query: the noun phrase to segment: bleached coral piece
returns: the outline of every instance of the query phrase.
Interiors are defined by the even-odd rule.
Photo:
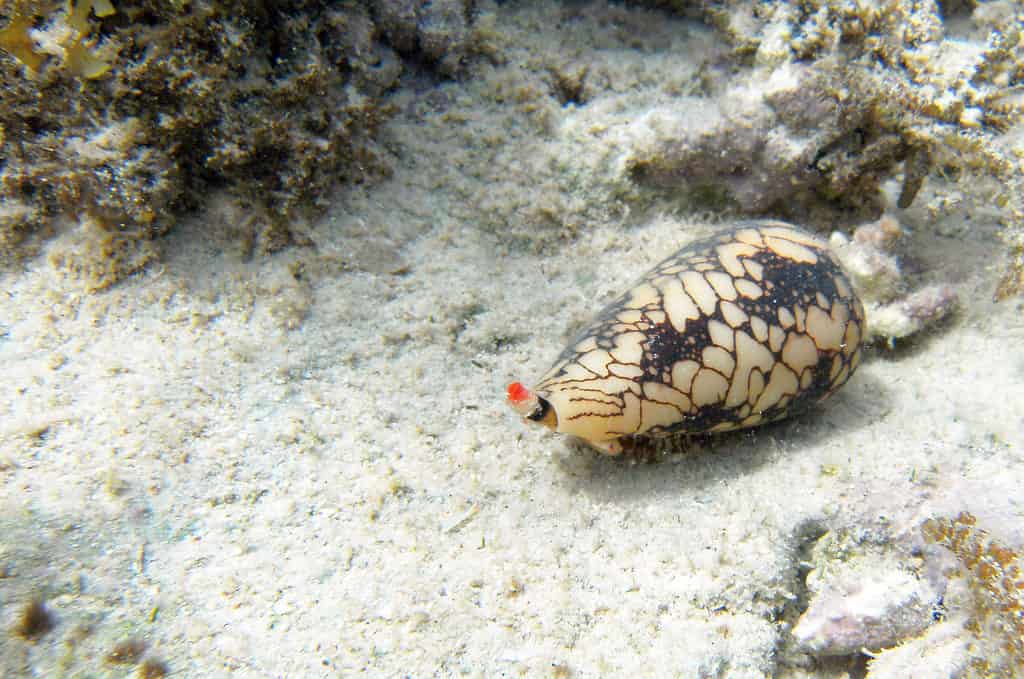
[[[931,585],[893,564],[872,562],[866,558],[842,565],[841,570],[827,578],[794,628],[793,635],[801,649],[815,655],[848,655],[865,649],[873,651],[896,645],[904,640],[918,635],[932,623],[932,606],[937,597]]]
[[[897,257],[892,251],[903,233],[897,221],[887,216],[860,226],[853,232],[853,238],[849,239],[837,232],[832,235],[830,244],[850,274],[855,286],[868,304],[884,303],[894,299],[903,293],[906,283]]]
[[[869,336],[884,338],[890,341],[908,336],[919,332],[927,326],[943,319],[955,310],[959,302],[959,297],[951,285],[939,284],[921,289],[894,303],[877,307],[872,315]]]
[[[946,318],[956,310],[960,300],[956,291],[950,284],[936,284],[908,292],[908,277],[902,268],[896,250],[903,233],[897,220],[887,215],[876,221],[864,224],[855,229],[852,240],[837,232],[832,235],[830,244],[845,267],[864,302],[868,321],[867,341],[881,340],[892,346],[895,341],[918,333]]]

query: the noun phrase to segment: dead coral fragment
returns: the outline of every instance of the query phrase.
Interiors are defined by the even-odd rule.
[[[854,230],[852,241],[837,231],[832,235],[830,244],[850,274],[855,287],[869,305],[891,302],[905,292],[906,281],[894,249],[902,236],[902,231],[897,221],[890,217],[884,217],[876,221],[861,225]]]
[[[959,297],[953,287],[947,284],[939,284],[926,287],[911,293],[895,302],[875,307],[870,316],[869,337],[884,340],[891,349],[896,341],[916,334],[950,316],[959,307]]]
[[[817,656],[848,655],[867,649],[874,651],[894,646],[918,635],[932,623],[931,611],[936,595],[927,582],[916,577],[913,573],[871,557],[832,566],[836,572],[826,576],[826,581],[819,584],[811,602],[792,632],[799,647]]]
[[[976,518],[969,513],[963,512],[953,519],[930,519],[923,524],[922,531],[927,539],[952,551],[967,571],[969,582],[974,593],[977,617],[976,624],[979,636],[983,639],[1000,639],[999,649],[1004,652],[1009,668],[992,665],[984,669],[998,676],[1000,670],[1024,669],[1024,569],[1024,561],[1020,552],[1008,548],[995,540],[985,531],[977,527]],[[997,656],[986,663],[1000,662]]]
[[[831,245],[850,274],[853,283],[864,302],[868,320],[866,340],[871,341],[885,341],[891,349],[896,341],[921,332],[951,315],[959,306],[959,297],[954,288],[947,284],[936,284],[908,292],[908,281],[896,252],[903,232],[897,220],[890,216],[884,216],[878,220],[860,226],[854,231],[852,241],[837,232],[831,238]]]

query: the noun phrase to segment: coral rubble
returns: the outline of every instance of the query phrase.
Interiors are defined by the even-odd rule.
[[[885,0],[855,3],[820,0],[798,3],[754,3],[732,0],[700,5],[672,0],[654,0],[650,4],[701,17],[718,29],[756,78],[742,78],[731,90],[745,88],[757,96],[698,129],[684,130],[674,146],[661,146],[639,164],[644,176],[725,186],[725,197],[745,211],[771,210],[799,218],[804,211],[812,222],[825,204],[860,218],[880,214],[879,183],[888,177],[903,178],[898,207],[908,208],[930,176],[941,176],[965,188],[928,198],[925,210],[938,216],[967,201],[984,210],[998,205],[1005,238],[1014,253],[996,295],[1002,299],[1022,290],[1020,244],[1024,238],[1024,172],[1019,139],[1022,108],[1018,89],[1024,66],[1024,16],[1015,2],[949,3]],[[780,89],[770,83],[795,79],[794,87]],[[717,163],[713,151],[723,151]]]
[[[805,564],[809,569],[806,578],[807,605],[792,628],[793,651],[818,658],[876,653],[917,637],[934,623],[933,613],[936,602],[941,600],[941,593],[929,579],[920,577],[920,560],[911,557],[908,550],[883,529],[875,533],[839,530],[824,534],[814,545]]]
[[[959,303],[959,296],[951,285],[943,283],[912,289],[898,255],[898,250],[903,232],[897,220],[888,214],[878,220],[857,226],[850,240],[837,231],[831,236],[831,245],[845,266],[864,302],[868,323],[867,340],[884,342],[892,347],[896,341],[914,335],[948,317],[955,311]]]
[[[855,654],[864,649],[877,651],[918,635],[932,623],[931,610],[936,597],[927,582],[920,580],[911,572],[894,564],[878,564],[869,559],[861,559],[872,563],[866,567],[855,560],[844,564],[812,587],[815,595],[792,632],[800,648],[818,656]]]

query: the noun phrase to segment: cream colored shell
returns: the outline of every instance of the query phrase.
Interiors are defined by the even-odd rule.
[[[632,288],[605,308],[563,353],[534,389],[545,409],[554,409],[557,431],[577,436],[611,452],[619,448],[618,440],[628,437],[724,431],[757,425],[795,413],[827,397],[848,380],[860,361],[864,311],[846,275],[820,238],[781,221],[746,222],[725,233],[693,243],[662,262]]]

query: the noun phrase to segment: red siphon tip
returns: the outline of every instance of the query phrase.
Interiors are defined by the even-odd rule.
[[[507,398],[511,404],[516,405],[524,402],[532,396],[531,392],[519,382],[512,382],[507,389]]]

